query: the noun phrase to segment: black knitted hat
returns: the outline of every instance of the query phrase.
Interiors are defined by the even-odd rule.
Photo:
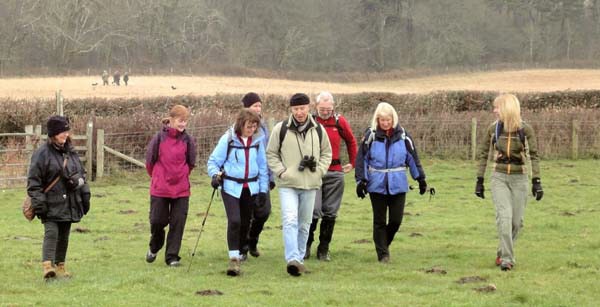
[[[245,108],[247,108],[251,106],[255,103],[257,102],[261,102],[261,99],[259,95],[253,92],[250,92],[243,96],[242,101],[243,104]]]
[[[300,93],[295,93],[290,99],[290,106],[293,106],[306,105],[310,103],[310,99],[306,94]]]
[[[49,118],[47,122],[47,129],[48,137],[52,137],[57,135],[65,131],[69,131],[70,129],[70,125],[69,121],[66,117],[57,115],[54,115]]]

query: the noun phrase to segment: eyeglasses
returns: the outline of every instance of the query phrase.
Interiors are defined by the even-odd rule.
[[[322,113],[328,113],[333,111],[333,109],[331,108],[318,108],[318,111]]]

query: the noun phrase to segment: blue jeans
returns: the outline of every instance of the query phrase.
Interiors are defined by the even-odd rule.
[[[313,213],[315,198],[317,189],[308,190],[280,187],[279,192],[281,207],[282,224],[285,258],[286,262],[294,260],[302,263],[306,250],[306,244]]]

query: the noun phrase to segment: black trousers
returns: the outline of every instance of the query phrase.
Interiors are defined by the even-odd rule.
[[[385,256],[389,256],[389,246],[391,243],[402,222],[404,211],[406,194],[402,193],[394,195],[389,195],[374,193],[369,193],[373,211],[373,238],[378,258],[380,260]],[[389,210],[389,221],[387,216]]]
[[[239,199],[226,193],[222,190],[221,192],[227,217],[228,221],[227,232],[227,242],[229,251],[238,251],[243,247],[247,245],[247,236],[249,228],[251,207],[255,206],[255,197],[251,196],[248,188],[243,188]]]
[[[168,264],[173,261],[180,261],[179,253],[186,222],[189,206],[189,197],[173,198],[151,197],[150,211],[149,215],[151,230],[151,237],[149,245],[151,253],[157,253],[163,247],[165,240],[165,228],[168,224],[169,229],[166,241],[165,262]]]
[[[71,222],[60,222],[46,221],[44,224],[44,236],[42,252],[42,261],[50,261],[54,264],[65,262],[68,247],[71,224]]]
[[[249,206],[251,207],[251,215],[250,228],[248,234],[248,242],[251,246],[256,247],[260,235],[263,229],[265,224],[269,217],[271,213],[271,205],[270,192],[267,192],[267,197],[265,205],[261,207],[257,207],[256,205]],[[243,245],[241,249],[247,249],[247,246]]]

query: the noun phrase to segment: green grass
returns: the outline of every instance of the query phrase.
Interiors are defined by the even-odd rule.
[[[72,231],[67,266],[74,275],[73,279],[48,283],[42,281],[40,260],[43,226],[37,221],[26,223],[19,210],[24,190],[1,190],[0,218],[1,254],[0,305],[148,305],[171,306],[205,305],[209,306],[268,305],[306,306],[330,305],[381,306],[387,305],[420,306],[594,306],[600,299],[600,238],[598,223],[600,216],[600,180],[597,175],[599,161],[542,161],[542,183],[546,194],[541,202],[529,201],[524,230],[516,245],[517,266],[510,272],[501,272],[494,264],[496,243],[495,214],[489,191],[484,201],[473,196],[475,165],[469,162],[429,160],[423,163],[429,176],[428,182],[438,190],[433,200],[412,191],[407,198],[406,216],[391,248],[391,264],[378,264],[371,237],[371,209],[369,201],[356,199],[352,177],[347,176],[347,187],[331,247],[333,261],[326,264],[310,258],[305,264],[312,272],[298,278],[290,277],[285,270],[277,193],[273,194],[273,213],[261,238],[260,247],[263,254],[243,264],[241,277],[233,278],[224,275],[227,264],[226,219],[221,200],[215,198],[190,273],[186,272],[210,194],[208,179],[195,174],[191,207],[181,253],[184,267],[173,269],[165,266],[163,250],[154,264],[144,262],[149,235],[148,214],[148,177],[141,172],[133,176],[117,176],[92,184],[94,197],[91,212],[82,222],[72,226],[90,229],[86,234]],[[481,276],[487,281],[463,284],[456,283],[460,277]],[[220,296],[198,296],[195,291],[216,289],[224,293]],[[473,289],[493,284],[498,288],[492,292],[478,292]],[[448,274],[425,273],[434,266],[444,269]]]

